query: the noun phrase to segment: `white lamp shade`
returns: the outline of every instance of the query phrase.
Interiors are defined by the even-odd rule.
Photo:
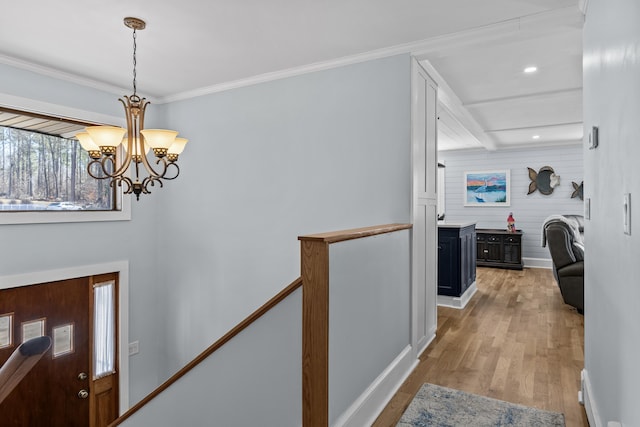
[[[98,146],[91,138],[88,132],[82,131],[84,132],[79,132],[75,135],[79,142],[82,148],[86,151],[100,151],[99,147]]]
[[[138,155],[140,150],[139,149],[139,140],[137,137],[133,137],[133,150],[132,154],[134,155]],[[125,151],[125,152],[128,151],[128,138],[126,135],[122,140],[122,144]],[[144,150],[144,154],[146,155],[150,150],[150,149],[149,145],[145,143]]]
[[[89,134],[94,143],[100,147],[117,147],[121,143],[126,130],[125,128],[110,126],[92,126],[85,129]]]
[[[168,152],[170,154],[174,154],[178,155],[182,153],[188,140],[189,139],[183,138],[176,138],[172,145],[169,147]]]
[[[168,149],[174,142],[178,133],[177,131],[168,130],[160,129],[144,129],[139,132],[144,136],[144,138],[147,144],[152,148]]]

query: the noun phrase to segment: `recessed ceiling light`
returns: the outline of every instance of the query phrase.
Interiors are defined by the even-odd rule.
[[[540,137],[540,135],[534,135],[533,134],[532,139],[539,139]]]
[[[524,70],[525,73],[533,73],[537,71],[537,67],[535,66],[528,66],[530,67],[526,67]]]

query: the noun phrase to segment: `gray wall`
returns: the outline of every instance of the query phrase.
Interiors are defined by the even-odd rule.
[[[640,27],[638,23],[640,4],[637,0],[589,0],[584,32],[584,115],[585,129],[589,130],[594,124],[600,127],[600,147],[594,150],[584,149],[586,196],[591,198],[591,220],[586,223],[585,286],[585,366],[592,389],[592,395],[600,416],[598,422],[619,421],[625,426],[640,426],[637,385],[640,378],[640,314],[638,307],[640,296],[640,171],[638,164],[640,157],[640,48]],[[623,193],[632,193],[632,236],[623,234]]]
[[[410,203],[410,56],[393,57],[280,80],[165,105],[170,127],[182,130],[191,140],[181,160],[182,176],[163,190],[167,201],[158,213],[158,223],[170,226],[166,233],[159,233],[159,260],[164,269],[158,286],[163,289],[162,310],[165,314],[162,371],[169,375],[301,274],[298,235],[394,222],[409,222]]]
[[[299,288],[279,304],[231,340],[123,423],[122,427],[193,426],[218,426],[231,427],[262,426],[293,427],[302,425],[302,289]]]
[[[158,368],[160,332],[158,319],[165,317],[158,309],[157,277],[158,269],[157,259],[154,252],[147,249],[155,247],[155,207],[160,198],[148,197],[132,206],[132,221],[80,223],[17,225],[0,225],[0,276],[11,275],[105,263],[129,259],[130,295],[129,337],[134,340],[144,336],[144,344],[139,355],[130,360],[130,395],[132,400],[138,400],[158,385],[159,379]],[[85,111],[89,114],[93,113],[118,117],[123,116],[122,107],[114,95],[0,64],[0,93]]]
[[[299,235],[332,230],[387,223],[410,221],[410,55],[402,55],[252,86],[165,105],[151,105],[146,127],[159,126],[177,129],[191,140],[180,160],[181,177],[133,203],[132,221],[74,224],[0,225],[0,236],[6,244],[0,248],[0,275],[21,274],[34,271],[127,259],[130,263],[130,341],[139,340],[140,353],[130,359],[131,402],[136,402],[299,275]],[[115,116],[122,116],[118,96],[0,65],[0,92]]]
[[[336,243],[330,246],[329,261],[330,266],[329,283],[329,424],[333,425],[381,374],[411,343],[411,261],[410,257],[411,235],[409,229],[397,232]]]
[[[551,259],[547,248],[541,247],[541,227],[544,219],[553,214],[583,214],[583,202],[578,198],[570,198],[573,191],[572,181],[579,184],[583,179],[583,154],[581,145],[530,149],[514,149],[491,152],[484,150],[444,151],[439,153],[439,161],[445,163],[446,220],[453,221],[478,220],[477,228],[493,228],[506,229],[508,213],[513,212],[517,228],[524,230],[523,243],[523,258]],[[465,171],[494,170],[510,170],[511,178],[511,205],[507,207],[471,207],[463,205],[463,175]],[[551,166],[561,178],[560,185],[556,187],[551,195],[543,195],[537,191],[527,196],[530,181],[527,166],[537,171],[544,166]]]

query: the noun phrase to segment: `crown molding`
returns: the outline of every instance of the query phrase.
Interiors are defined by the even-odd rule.
[[[543,33],[547,26],[553,24],[582,25],[585,19],[575,6],[571,6],[533,14],[467,30],[366,52],[335,59],[267,73],[164,96],[146,96],[147,99],[156,104],[161,104],[184,100],[234,89],[305,74],[402,54],[411,54],[420,61],[439,51],[462,48],[501,39],[508,35],[522,32]],[[0,63],[40,74],[107,92],[118,96],[131,90],[100,81],[0,54]],[[580,0],[582,5],[590,0]]]
[[[422,46],[425,41],[420,41],[390,47],[344,57],[291,68],[283,70],[261,74],[243,79],[213,85],[164,97],[158,99],[158,103],[167,103],[220,92],[267,82],[340,67],[401,54],[408,54]]]
[[[0,64],[7,65],[16,68],[36,73],[45,76],[98,90],[120,96],[124,93],[130,93],[132,88],[126,88],[110,84],[73,73],[63,71],[50,67],[30,62],[17,58],[2,54],[0,54]],[[156,98],[149,96],[145,97],[152,102],[157,102]]]

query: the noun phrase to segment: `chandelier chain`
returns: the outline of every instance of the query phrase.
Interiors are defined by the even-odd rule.
[[[136,41],[137,33],[136,35],[136,30],[134,27],[133,32],[133,95],[135,96],[137,92],[137,88],[136,79],[137,75],[136,68],[137,63],[136,56],[137,45]]]

